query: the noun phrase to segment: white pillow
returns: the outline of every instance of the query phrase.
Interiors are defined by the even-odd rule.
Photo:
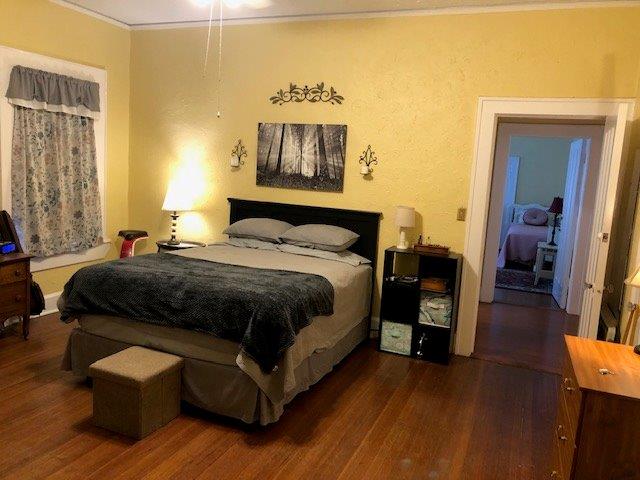
[[[370,264],[371,261],[350,251],[346,250],[339,252],[334,252],[297,246],[289,244],[280,244],[275,247],[282,252],[331,260],[340,262],[355,266]]]

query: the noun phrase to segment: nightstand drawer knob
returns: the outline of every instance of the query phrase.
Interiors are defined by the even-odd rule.
[[[14,273],[16,277],[19,277],[21,274],[22,273],[21,270],[17,269],[16,269]]]
[[[15,297],[15,301],[18,302],[22,301],[22,297],[23,299],[22,295],[16,295]]]

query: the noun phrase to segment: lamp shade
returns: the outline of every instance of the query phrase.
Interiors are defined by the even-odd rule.
[[[548,210],[549,213],[557,214],[561,214],[563,210],[563,198],[561,197],[555,197],[553,200],[551,205]]]
[[[168,211],[191,211],[194,207],[194,196],[191,188],[189,188],[188,182],[181,179],[176,179],[171,181],[167,190],[163,205],[161,210]]]
[[[395,217],[396,226],[400,227],[409,228],[415,226],[415,210],[413,207],[401,206],[397,206],[396,209],[396,219]]]
[[[640,265],[631,276],[627,279],[625,281],[626,284],[632,287],[640,288]]]

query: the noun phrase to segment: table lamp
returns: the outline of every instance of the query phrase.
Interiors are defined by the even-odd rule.
[[[630,332],[635,332],[637,323],[638,315],[640,312],[640,310],[636,304],[634,309],[630,313],[626,328],[622,340],[622,344],[627,344]],[[631,287],[636,288],[640,288],[640,265],[635,271],[629,278],[625,280],[625,284]],[[640,345],[635,345],[634,351],[636,354],[640,354]]]
[[[549,207],[548,212],[554,214],[553,227],[552,236],[551,240],[548,245],[554,246],[558,245],[555,242],[555,236],[557,225],[557,216],[562,213],[563,209],[563,198],[559,197],[555,197],[552,202],[551,206]]]
[[[163,211],[171,212],[171,237],[167,244],[172,245],[177,245],[181,243],[176,237],[177,221],[179,217],[178,211],[179,212],[189,211],[193,209],[193,199],[187,182],[182,182],[175,180],[170,183],[168,188],[166,194],[162,208]]]
[[[411,207],[403,206],[396,206],[396,215],[395,222],[399,229],[399,241],[396,248],[400,249],[405,250],[409,248],[406,238],[405,228],[411,228],[415,226],[415,209]]]

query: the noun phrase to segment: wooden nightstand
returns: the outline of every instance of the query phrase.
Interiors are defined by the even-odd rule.
[[[186,241],[182,241],[176,245],[170,244],[168,240],[161,241],[157,241],[156,244],[158,247],[158,252],[180,250],[199,247],[206,247],[207,245],[206,243],[198,242]]]
[[[26,340],[29,334],[30,306],[30,285],[31,281],[30,266],[30,260],[33,256],[23,253],[10,253],[12,254],[0,255],[0,322],[15,316],[22,317],[23,335]]]

